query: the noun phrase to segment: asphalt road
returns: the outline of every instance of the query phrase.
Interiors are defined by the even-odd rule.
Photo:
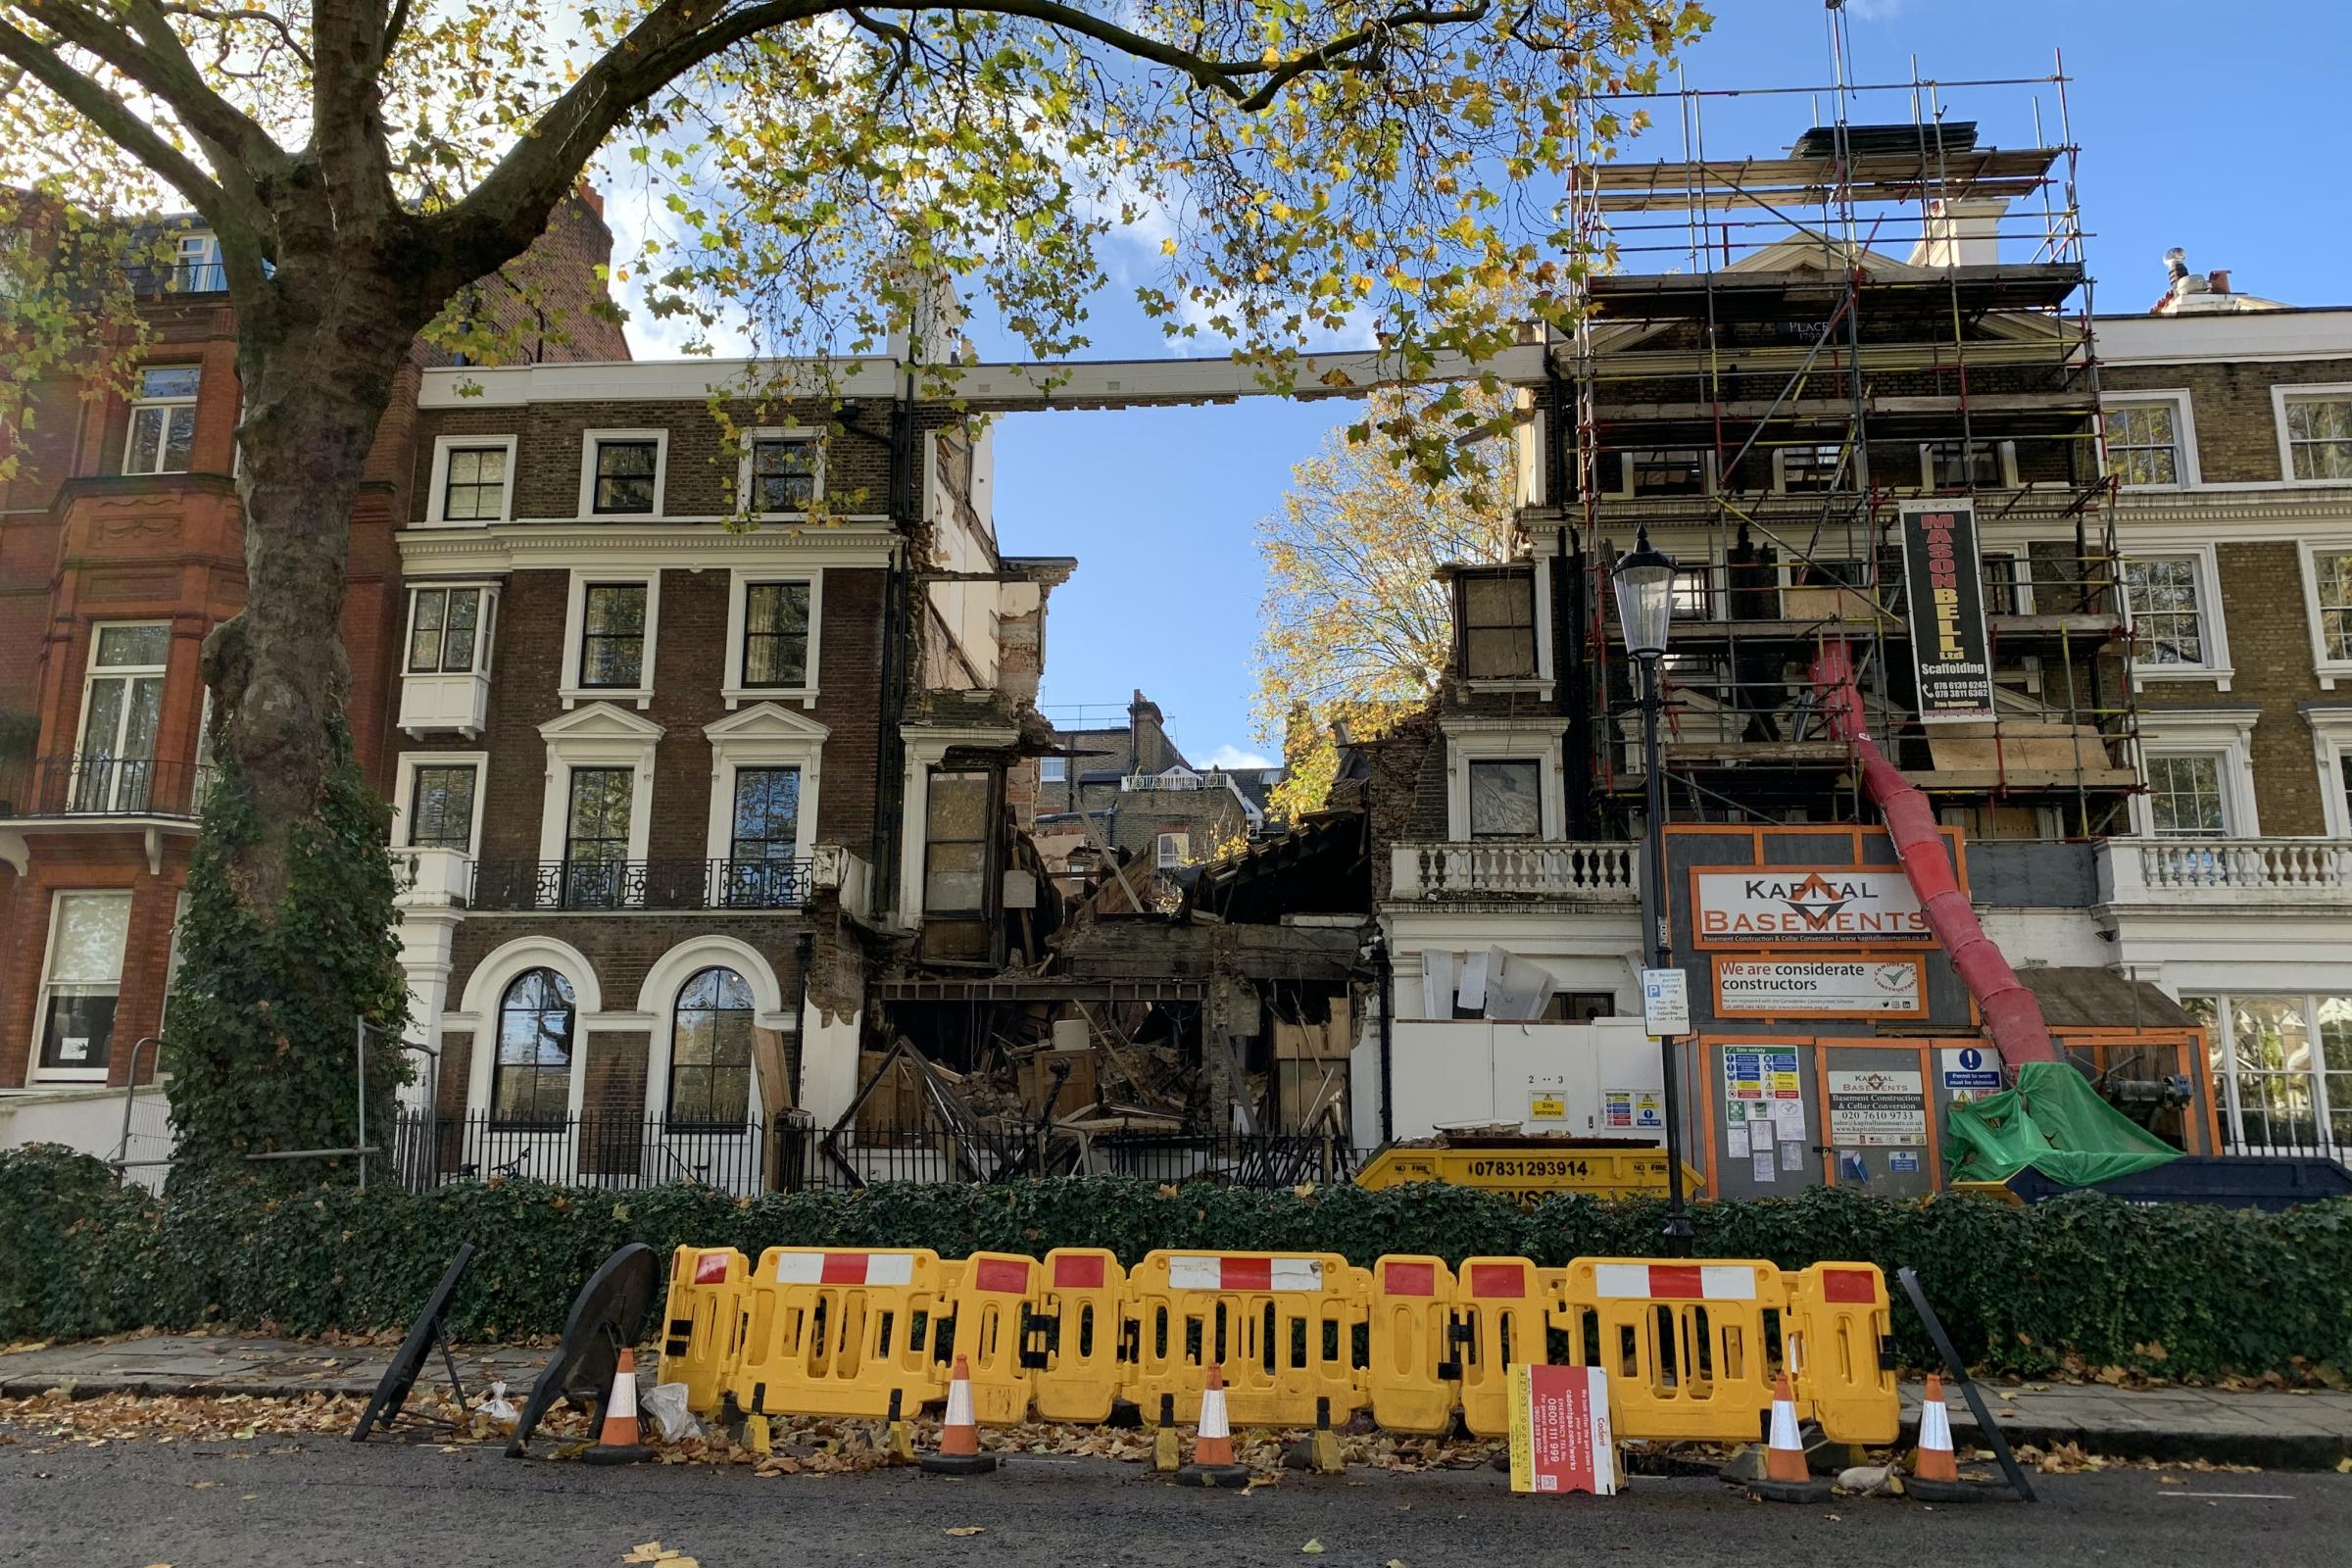
[[[75,1567],[272,1568],[332,1564],[617,1568],[636,1544],[656,1539],[712,1568],[808,1564],[1146,1565],[1316,1564],[1318,1568],[1497,1568],[1590,1560],[1660,1568],[1698,1564],[1744,1568],[2089,1563],[2340,1568],[2352,1544],[2352,1475],[2184,1474],[2171,1487],[2146,1470],[2040,1479],[2043,1502],[1929,1510],[1899,1500],[1855,1498],[1813,1509],[1754,1505],[1711,1481],[1642,1481],[1617,1499],[1514,1497],[1494,1471],[1289,1479],[1247,1495],[1180,1491],[1111,1461],[1022,1459],[988,1480],[944,1481],[905,1472],[760,1479],[740,1469],[652,1466],[597,1471],[576,1463],[510,1461],[490,1447],[452,1452],[303,1436],[235,1444],[113,1443],[44,1451],[38,1439],[0,1447],[0,1561]]]

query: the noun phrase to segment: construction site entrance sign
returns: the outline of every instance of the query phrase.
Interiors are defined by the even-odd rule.
[[[1906,584],[1906,614],[1917,673],[1918,712],[1921,722],[1988,720],[1993,718],[1989,641],[1986,626],[1976,520],[1972,503],[1962,499],[1936,499],[1901,503],[1898,510]]]

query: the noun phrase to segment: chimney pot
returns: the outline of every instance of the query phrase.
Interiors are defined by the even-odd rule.
[[[2229,294],[2230,290],[2230,273],[2229,270],[2215,270],[2208,274],[2209,287],[2211,292],[2218,294]]]

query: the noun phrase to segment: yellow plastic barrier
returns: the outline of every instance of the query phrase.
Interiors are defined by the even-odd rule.
[[[1770,1408],[1775,1374],[1765,1315],[1787,1304],[1780,1270],[1770,1262],[1718,1260],[1666,1262],[1637,1259],[1576,1259],[1564,1271],[1562,1306],[1590,1312],[1597,1337],[1598,1362],[1609,1374],[1613,1425],[1621,1436],[1657,1440],[1754,1441]]]
[[[1456,1278],[1443,1260],[1430,1256],[1385,1255],[1373,1267],[1366,1376],[1370,1406],[1381,1428],[1398,1432],[1441,1436],[1450,1429],[1460,1370],[1453,1344]]]
[[[1783,1319],[1784,1342],[1801,1413],[1810,1413],[1831,1440],[1869,1445],[1890,1444],[1896,1440],[1899,1411],[1893,1374],[1881,1355],[1882,1343],[1891,1334],[1889,1300],[1882,1271],[1871,1264],[1822,1263],[1784,1277],[1788,1305]]]
[[[908,1417],[924,1402],[945,1396],[948,1368],[936,1355],[935,1335],[950,1308],[948,1271],[931,1250],[885,1250],[770,1248],[762,1253],[745,1292],[743,1351],[728,1386],[740,1409],[752,1413],[886,1417],[895,1392]]]
[[[952,1274],[949,1295],[954,1323],[953,1349],[967,1361],[976,1422],[989,1425],[1011,1425],[1026,1419],[1031,1396],[1031,1380],[1021,1354],[1023,1334],[1041,1271],[1038,1261],[1020,1254],[975,1253],[958,1267],[943,1265]]]
[[[675,1251],[666,1301],[659,1382],[686,1384],[689,1408],[700,1415],[715,1411],[725,1381],[739,1357],[743,1292],[749,1271],[748,1261],[739,1250],[680,1247]]]
[[[1237,1426],[1300,1426],[1313,1424],[1322,1399],[1335,1426],[1362,1404],[1363,1382],[1354,1352],[1354,1332],[1367,1323],[1371,1277],[1337,1254],[1153,1252],[1130,1272],[1122,1331],[1127,1337],[1128,1392],[1150,1424],[1159,1421],[1163,1400],[1172,1399],[1177,1422],[1197,1421],[1206,1364],[1222,1363],[1230,1422]]]
[[[1106,1421],[1123,1386],[1124,1370],[1119,1359],[1119,1332],[1127,1287],[1126,1277],[1114,1254],[1103,1249],[1062,1249],[1049,1252],[1044,1261],[1042,1283],[1023,1345],[1023,1362],[1030,1370],[1035,1410],[1040,1420],[1096,1423]]]
[[[1466,1426],[1478,1436],[1508,1436],[1511,1404],[1507,1368],[1513,1363],[1551,1364],[1547,1329],[1556,1310],[1557,1280],[1518,1256],[1466,1258],[1456,1278],[1455,1306],[1461,1407]]]

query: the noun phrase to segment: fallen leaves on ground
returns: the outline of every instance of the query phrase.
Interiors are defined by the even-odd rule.
[[[664,1548],[659,1541],[640,1544],[621,1557],[623,1564],[661,1564],[670,1568],[700,1568],[698,1560],[673,1548]]]
[[[973,1526],[945,1527],[942,1534],[958,1539],[974,1537],[984,1533],[985,1527]]]
[[[28,1442],[44,1438],[89,1445],[118,1439],[156,1442],[249,1442],[266,1436],[310,1434],[348,1437],[367,1403],[357,1396],[316,1394],[293,1397],[170,1396],[149,1396],[118,1393],[77,1399],[67,1390],[57,1390],[21,1398],[0,1398],[0,1428],[16,1428]],[[460,1411],[443,1389],[413,1393],[406,1407],[411,1414],[463,1422],[453,1437],[502,1442],[507,1430],[480,1411]],[[539,1436],[552,1441],[588,1437],[585,1413],[561,1407],[540,1424]]]
[[[2013,1454],[2022,1469],[2044,1474],[2093,1473],[2113,1469],[2134,1469],[2209,1473],[2260,1473],[2259,1466],[2220,1463],[2203,1459],[2157,1461],[2114,1458],[2086,1452],[2075,1442],[2065,1442],[2045,1448],[2027,1444],[2013,1447]],[[1977,1448],[1972,1456],[1979,1462],[1991,1462],[1995,1456],[1990,1449]],[[2169,1484],[2184,1484],[2163,1476]]]
[[[1312,1555],[1319,1555],[1324,1553],[1326,1549],[1319,1539],[1309,1539],[1299,1549],[1301,1554]]]

